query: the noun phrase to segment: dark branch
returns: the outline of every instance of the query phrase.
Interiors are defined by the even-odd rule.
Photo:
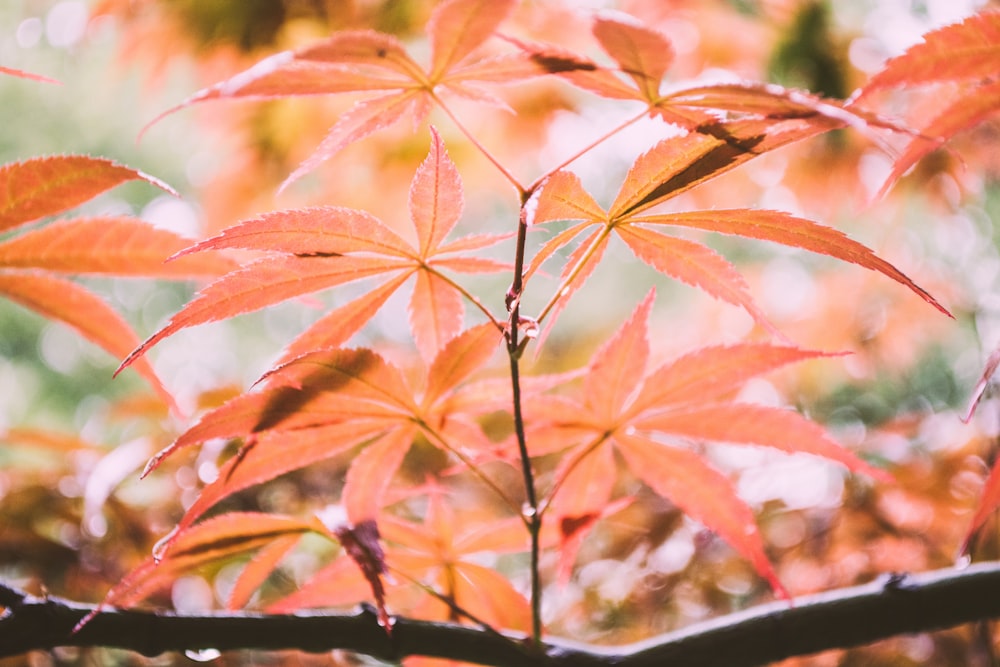
[[[409,655],[425,655],[500,667],[540,666],[609,667],[642,667],[669,664],[729,667],[762,665],[791,656],[804,655],[828,649],[854,646],[901,634],[937,630],[978,620],[1000,617],[1000,563],[982,563],[963,570],[942,570],[911,576],[887,576],[870,584],[797,599],[794,608],[784,603],[767,604],[635,644],[610,649],[550,638],[544,644],[545,654],[535,652],[526,636],[510,634],[505,637],[481,629],[397,618],[390,638],[367,608],[346,616],[311,611],[289,615],[238,613],[195,615],[132,610],[101,610],[75,635],[73,628],[93,607],[54,598],[37,598],[0,584],[0,657],[61,646],[122,648],[149,655],[181,650],[296,649],[318,653],[340,648],[391,661]]]

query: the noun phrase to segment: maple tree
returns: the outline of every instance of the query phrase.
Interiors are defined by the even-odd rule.
[[[39,613],[60,619],[48,629],[0,640],[3,653],[65,645],[121,645],[148,653],[177,649],[271,648],[346,649],[416,664],[429,657],[492,664],[646,664],[673,659],[753,664],[999,615],[995,603],[965,604],[966,596],[1000,586],[1000,569],[993,565],[913,576],[896,572],[872,584],[812,598],[810,579],[778,567],[753,508],[715,447],[804,454],[859,476],[858,489],[892,487],[912,470],[850,451],[829,430],[786,403],[753,401],[746,388],[801,364],[838,362],[848,350],[805,347],[755,299],[753,279],[715,247],[715,236],[778,246],[840,260],[870,273],[915,295],[920,320],[953,316],[944,303],[869,245],[806,215],[728,202],[726,195],[744,164],[843,133],[888,149],[893,161],[873,197],[885,200],[908,171],[954,138],[990,122],[997,108],[998,12],[986,10],[933,32],[871,77],[845,101],[769,82],[666,82],[678,54],[667,32],[622,13],[588,14],[592,51],[538,37],[526,24],[516,1],[444,0],[428,11],[425,50],[387,32],[355,27],[261,58],[157,117],[146,132],[189,108],[306,96],[358,96],[275,189],[287,197],[351,151],[407,122],[421,154],[404,181],[380,183],[391,204],[384,212],[326,201],[256,213],[195,242],[127,216],[83,216],[30,226],[134,178],[170,191],[159,179],[102,158],[71,156],[31,158],[0,167],[0,231],[15,231],[0,243],[0,291],[8,298],[72,327],[143,376],[156,393],[155,405],[124,405],[120,414],[141,422],[143,446],[123,451],[107,483],[95,474],[86,496],[91,514],[156,442],[140,477],[176,476],[195,455],[206,475],[147,555],[140,548],[99,605],[73,605],[2,587],[0,627],[32,627]],[[593,610],[582,601],[561,619],[544,611],[550,595],[593,576],[595,542],[625,562],[641,551],[622,547],[615,522],[653,542],[693,524],[732,548],[744,601],[778,600],[721,625],[665,636],[657,622],[613,636],[615,651],[564,642]],[[292,339],[251,386],[197,395],[197,417],[188,417],[147,358],[185,329],[227,320],[332,288],[349,295]],[[570,311],[623,253],[661,278],[692,287],[748,318],[742,339],[685,348],[658,340],[685,322],[650,325],[659,289],[649,290],[617,328],[595,307],[605,338],[575,367],[561,362],[557,337],[571,326]],[[470,109],[522,113],[512,89],[538,85],[612,102],[632,112],[521,179],[522,160],[488,146],[495,138]],[[112,308],[64,273],[208,280],[206,285],[143,343]],[[140,611],[141,603],[174,595],[192,572],[211,570],[217,582],[231,563],[223,615],[193,617]],[[617,191],[586,187],[582,163],[642,122],[659,128],[622,173]],[[1000,498],[1000,467],[994,465],[963,534],[947,533],[973,556]],[[487,165],[509,207],[494,227],[461,172],[470,155]],[[6,432],[7,442],[52,451],[88,450],[91,444],[41,429],[25,428]],[[893,93],[913,97],[929,86],[946,86],[958,96],[914,118],[895,116]],[[246,503],[246,493],[291,478],[323,489],[285,503]],[[873,516],[901,539],[908,528],[887,495],[875,509],[858,500],[857,523]],[[364,336],[384,311],[405,312],[408,332],[399,343]],[[972,413],[998,363],[994,352],[973,395]],[[132,643],[122,630],[149,623],[163,628]],[[355,614],[303,614],[305,609],[368,605]],[[343,625],[322,640],[311,621],[332,618]],[[309,562],[292,584],[279,581],[302,553]],[[46,78],[5,66],[0,72],[44,86]],[[716,629],[747,639],[720,652]],[[214,619],[235,624],[201,635],[187,621],[211,625]],[[811,622],[815,628],[791,644],[786,635]],[[841,290],[840,303],[870,293]],[[100,12],[128,12],[109,1]]]

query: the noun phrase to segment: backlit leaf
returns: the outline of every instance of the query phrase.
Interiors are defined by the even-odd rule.
[[[1000,11],[984,11],[955,24],[949,25],[925,34],[922,42],[911,47],[903,54],[889,60],[883,68],[871,78],[864,88],[864,95],[876,90],[897,86],[910,86],[950,80],[987,80],[995,77],[1000,65]]]
[[[584,401],[589,411],[599,420],[611,425],[621,412],[627,401],[640,387],[649,355],[649,345],[647,339],[647,322],[655,295],[651,290],[623,326],[595,352],[590,364],[584,387]]]
[[[891,476],[865,463],[833,440],[823,428],[794,411],[753,404],[728,403],[696,405],[637,418],[631,422],[637,429],[650,429],[665,434],[693,439],[736,444],[745,444],[765,446],[791,453],[799,452],[812,454],[841,464],[854,472],[863,473],[882,481],[891,481]]]
[[[616,60],[621,69],[633,79],[645,98],[652,101],[658,98],[660,82],[671,64],[674,56],[673,49],[669,41],[663,34],[632,21],[618,20],[617,17],[604,16],[596,19],[593,26],[593,32],[606,52]]]
[[[482,367],[495,353],[502,337],[492,324],[487,323],[467,330],[449,341],[435,358],[428,373],[428,384],[425,390],[422,403],[425,408],[430,405]]]
[[[427,25],[431,46],[431,58],[430,79],[437,82],[443,73],[468,55],[494,33],[498,26],[510,13],[516,4],[515,0],[446,0],[436,7]]]
[[[301,535],[293,534],[284,537],[280,537],[264,547],[249,561],[235,581],[226,603],[226,609],[235,610],[248,604],[253,594],[266,580],[276,568],[278,564],[301,539]]]
[[[437,131],[431,127],[431,147],[428,155],[418,168],[412,182],[409,195],[409,206],[411,218],[418,235],[420,255],[424,259],[437,248],[458,222],[464,204],[461,180],[454,164],[450,158]]]
[[[555,220],[583,220],[604,221],[607,216],[601,207],[583,187],[578,176],[571,172],[562,170],[553,174],[546,180],[537,201],[537,205],[529,224],[541,224]]]
[[[143,180],[172,193],[172,189],[156,178],[105,159],[85,156],[54,156],[36,158],[0,166],[0,233],[23,224],[73,208],[122,183],[135,179]]]
[[[425,271],[419,271],[409,307],[409,317],[416,344],[425,359],[433,359],[444,344],[456,335],[461,327],[464,309],[461,295],[452,287],[440,278]]]
[[[777,594],[786,599],[790,597],[779,580],[764,550],[763,542],[750,508],[736,495],[732,482],[725,476],[709,466],[696,453],[663,445],[640,437],[617,434],[615,438],[620,453],[633,473],[659,494],[669,499],[687,514],[715,532],[753,565],[759,575],[766,579]]]
[[[827,255],[877,271],[906,286],[941,312],[951,317],[950,313],[928,293],[888,262],[880,258],[864,245],[852,240],[837,230],[779,211],[738,209],[689,212],[634,217],[630,221],[681,226],[770,241]]]
[[[190,244],[189,240],[136,219],[120,217],[93,217],[58,221],[27,232],[0,244],[0,266],[36,268],[65,273],[177,278],[217,276],[237,267],[235,263],[213,254],[186,258],[173,262],[164,262],[169,256]]]
[[[342,496],[342,500],[348,519],[355,524],[377,518],[380,513],[388,486],[410,448],[415,432],[414,427],[404,427],[384,436],[366,448],[353,459],[347,473]]]
[[[46,317],[69,325],[87,339],[101,347],[116,358],[122,358],[139,340],[126,321],[99,298],[75,283],[38,272],[12,271],[0,271],[0,294]],[[160,397],[170,406],[174,406],[173,398],[158,378],[147,360],[143,359],[136,364],[136,371],[148,381]]]
[[[701,289],[713,296],[729,303],[743,307],[759,324],[779,337],[780,333],[757,306],[750,295],[744,279],[729,262],[709,248],[699,243],[663,235],[640,227],[627,225],[616,227],[618,234],[639,258],[663,273],[683,282]]]

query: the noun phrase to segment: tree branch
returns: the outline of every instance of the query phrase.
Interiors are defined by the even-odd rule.
[[[133,610],[102,609],[75,635],[71,629],[95,607],[50,597],[41,599],[0,584],[0,657],[61,646],[124,648],[147,655],[179,650],[296,649],[312,652],[344,649],[391,661],[415,654],[501,667],[555,667],[643,667],[668,664],[705,667],[749,667],[829,649],[854,646],[905,633],[924,632],[1000,616],[1000,562],[990,562],[960,570],[948,569],[913,575],[887,575],[869,584],[796,599],[794,608],[780,602],[763,605],[639,643],[612,649],[548,638],[538,653],[524,634],[500,636],[478,628],[397,618],[390,637],[378,623],[374,612],[366,608],[349,615],[308,612],[285,615],[237,613],[194,615]]]

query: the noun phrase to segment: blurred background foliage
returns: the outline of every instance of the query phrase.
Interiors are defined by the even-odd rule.
[[[811,362],[746,385],[744,399],[794,405],[830,427],[842,442],[893,471],[898,483],[876,487],[806,458],[720,447],[711,454],[755,507],[783,582],[796,595],[867,581],[879,572],[950,566],[995,449],[1000,404],[989,398],[969,426],[958,420],[985,358],[1000,341],[999,126],[995,121],[972,129],[923,161],[881,201],[871,202],[891,164],[881,147],[854,132],[839,132],[764,157],[677,200],[676,207],[778,207],[833,225],[875,249],[950,307],[957,320],[949,322],[896,284],[858,268],[753,242],[709,239],[747,274],[754,296],[788,337],[808,348],[852,351],[847,357]],[[295,47],[339,29],[368,27],[398,35],[421,48],[430,0],[6,0],[0,4],[0,64],[56,78],[58,86],[0,76],[0,164],[45,154],[78,153],[109,157],[162,178],[183,194],[176,200],[142,184],[121,187],[85,205],[84,212],[133,214],[197,239],[259,212],[308,204],[332,204],[368,209],[391,225],[406,225],[406,185],[426,151],[426,132],[403,126],[354,145],[279,197],[274,191],[354,99],[312,99],[257,103],[221,103],[182,110],[154,124],[136,141],[145,124],[192,93],[278,50]],[[31,590],[95,602],[167,532],[215,470],[221,446],[175,458],[144,482],[136,478],[146,459],[183,429],[130,373],[110,381],[117,362],[63,328],[3,301],[0,305],[0,578]],[[985,5],[979,0],[586,0],[524,0],[510,26],[511,34],[557,42],[600,58],[586,24],[591,10],[613,7],[640,17],[672,38],[677,52],[669,84],[737,77],[800,87],[845,98],[885,62],[934,27],[960,19]],[[640,499],[601,524],[585,544],[571,583],[547,590],[545,617],[552,633],[594,642],[629,642],[752,604],[771,595],[746,562],[668,504],[621,480]],[[702,344],[737,341],[758,335],[746,314],[658,277],[619,246],[570,306],[536,363],[537,371],[578,368],[654,282],[661,294],[651,325],[655,353],[664,359]],[[179,333],[152,353],[157,370],[191,414],[247,388],[292,337],[331,305],[348,301],[362,287]],[[503,92],[518,115],[479,110],[464,116],[473,131],[526,181],[630,113],[550,80]],[[782,665],[987,665],[997,639],[981,628],[963,628],[787,661]],[[513,229],[517,214],[510,188],[439,118],[433,117],[460,168],[469,202],[463,228]],[[335,500],[342,467],[335,461],[233,497],[226,508],[305,512]],[[188,299],[196,285],[95,279],[88,283],[148,336]],[[664,129],[652,121],[638,124],[572,167],[604,204],[612,198],[631,160]],[[239,562],[186,577],[160,602],[190,609],[221,605]],[[323,560],[323,547],[306,545],[267,582],[263,596],[289,593]],[[381,349],[408,342],[402,297],[385,308],[360,341]],[[31,664],[133,664],[140,658],[114,651],[59,651],[22,658]],[[930,107],[918,98],[887,99],[882,110],[915,123]],[[489,306],[500,311],[506,284],[500,279],[475,284]],[[977,559],[1000,556],[993,524],[973,551]],[[252,657],[256,665],[321,659],[291,654]],[[417,448],[407,464],[411,473],[434,465]],[[220,657],[225,664],[243,664],[247,655]]]

